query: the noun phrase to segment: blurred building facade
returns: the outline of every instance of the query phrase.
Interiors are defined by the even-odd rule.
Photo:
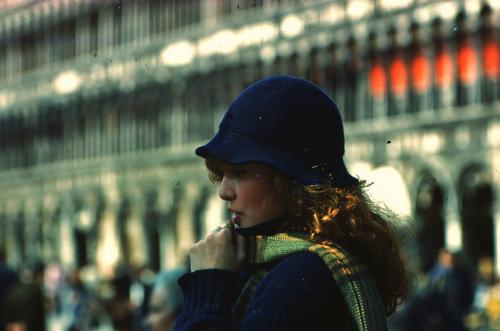
[[[248,84],[269,74],[285,73],[308,78],[322,87],[338,104],[346,123],[347,159],[351,172],[370,181],[399,208],[417,222],[414,249],[421,270],[430,268],[439,248],[463,249],[474,263],[482,256],[493,256],[500,276],[500,59],[498,21],[500,10],[499,1],[352,0],[330,1],[261,0],[253,1],[221,0],[134,0],[110,1],[21,0],[0,2],[0,247],[6,251],[9,264],[18,265],[33,258],[59,261],[69,267],[97,266],[101,275],[110,276],[118,263],[147,264],[156,270],[181,264],[190,245],[227,217],[224,204],[207,178],[203,162],[194,156],[193,149],[212,135],[229,102]]]

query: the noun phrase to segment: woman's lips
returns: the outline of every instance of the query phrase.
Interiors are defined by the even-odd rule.
[[[233,212],[232,215],[231,221],[237,226],[239,226],[241,222],[241,214],[237,212]]]

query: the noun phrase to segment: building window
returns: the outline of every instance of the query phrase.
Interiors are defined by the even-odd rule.
[[[90,36],[89,34],[90,42],[90,52],[95,56],[97,55],[98,49],[98,32],[99,22],[98,20],[99,14],[97,10],[94,10],[90,15]]]
[[[410,66],[411,83],[410,98],[410,111],[414,112],[431,108],[429,102],[430,100],[431,74],[431,65],[422,41],[421,40],[421,32],[419,26],[415,23],[413,23],[410,29],[411,37],[411,41],[409,46]]]
[[[60,49],[60,58],[65,59],[70,59],[75,57],[75,48],[76,44],[75,39],[75,20],[73,19],[62,23],[60,27],[58,32],[60,35],[60,41],[61,45],[59,45]]]
[[[118,3],[113,5],[113,37],[112,35],[113,41],[113,45],[116,46],[120,45],[122,42],[122,3],[120,0]]]
[[[368,73],[368,80],[369,102],[366,117],[368,118],[381,117],[384,115],[386,107],[385,103],[387,96],[387,75],[383,59],[383,55],[379,47],[377,33],[371,33],[368,40],[369,45],[368,54],[368,62],[369,66]]]
[[[478,69],[478,55],[473,41],[468,32],[467,19],[465,12],[461,12],[457,15],[456,22],[456,39],[455,39],[457,47],[456,60],[456,71],[458,80],[456,86],[456,97],[455,104],[459,106],[467,105],[476,101],[479,74]]]

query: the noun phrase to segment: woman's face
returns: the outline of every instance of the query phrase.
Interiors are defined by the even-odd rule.
[[[224,200],[228,202],[228,208],[232,214],[232,222],[239,227],[244,228],[254,226],[276,217],[281,216],[285,213],[285,199],[277,190],[275,182],[275,172],[271,167],[260,163],[250,163],[239,165],[235,165],[224,163],[220,163],[220,168],[216,172],[221,176],[220,181],[219,196]]]

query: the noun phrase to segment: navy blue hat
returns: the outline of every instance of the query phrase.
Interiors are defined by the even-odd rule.
[[[344,149],[344,136],[341,116],[335,103],[315,85],[307,80],[285,75],[275,75],[256,82],[243,91],[230,105],[219,126],[219,131],[207,144],[196,149],[195,153],[202,157],[214,157],[230,164],[239,164],[251,162],[260,162],[270,165],[295,179],[304,185],[329,183],[334,186],[347,187],[359,181],[349,174],[343,161]]]

